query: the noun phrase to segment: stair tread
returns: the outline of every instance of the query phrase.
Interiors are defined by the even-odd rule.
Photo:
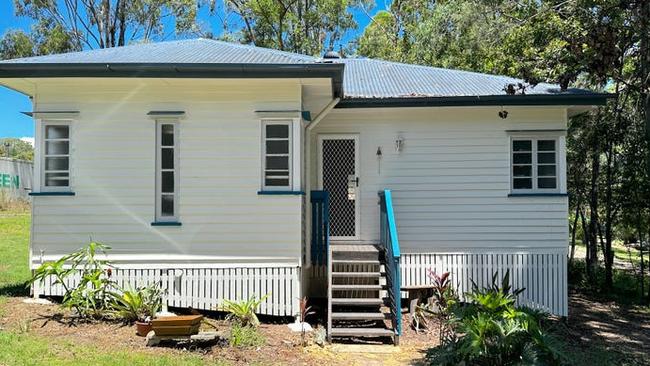
[[[334,271],[330,274],[334,277],[380,277],[385,273],[383,272],[334,272]]]
[[[378,260],[369,260],[349,259],[333,259],[332,262],[334,264],[376,264],[378,265],[382,263]]]
[[[374,253],[378,253],[379,249],[375,245],[371,245],[365,244],[366,245],[358,244],[333,244],[330,249],[334,252],[357,252]]]
[[[386,313],[378,312],[332,312],[331,316],[333,320],[382,320],[390,318],[390,314]]]
[[[333,284],[332,286],[332,290],[380,290],[386,288],[386,286],[377,284]]]
[[[384,299],[374,298],[332,298],[331,301],[333,305],[381,305],[385,303]]]
[[[331,336],[355,336],[364,337],[391,336],[395,335],[394,331],[389,329],[381,328],[331,328]]]

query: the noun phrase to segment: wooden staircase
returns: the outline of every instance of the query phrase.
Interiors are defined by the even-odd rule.
[[[386,299],[381,298],[386,289],[384,254],[377,245],[344,244],[331,244],[328,258],[331,258],[328,279],[328,335],[330,339],[335,338],[366,338],[389,337],[397,344],[398,337],[390,322],[392,315],[387,307]]]

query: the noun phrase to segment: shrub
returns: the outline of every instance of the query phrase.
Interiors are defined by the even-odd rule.
[[[96,242],[92,242],[77,251],[65,256],[54,262],[46,262],[35,270],[30,282],[42,281],[51,276],[55,279],[55,284],[59,284],[65,289],[62,303],[64,307],[74,309],[81,318],[102,318],[107,315],[110,303],[109,292],[116,287],[111,278],[111,266],[109,261],[96,258],[98,252],[105,254],[110,247]],[[73,275],[79,275],[79,283],[74,287],[69,287],[66,280]]]
[[[148,286],[138,288],[134,290],[129,288],[120,292],[111,292],[110,295],[112,299],[111,306],[115,316],[129,322],[137,321],[144,322],[150,321],[162,307],[162,291],[157,283]]]
[[[268,294],[257,300],[253,294],[248,300],[236,301],[224,300],[220,308],[220,310],[227,312],[226,319],[236,322],[243,326],[251,326],[256,327],[259,325],[259,321],[255,313],[260,304],[270,295]]]
[[[512,290],[509,281],[509,275],[507,271],[503,280],[499,286],[496,273],[493,277],[491,286],[487,288],[480,288],[474,283],[472,291],[465,295],[471,303],[454,305],[452,310],[453,314],[449,322],[456,335],[447,342],[429,351],[426,358],[433,365],[493,365],[562,364],[564,360],[561,343],[549,333],[543,323],[547,316],[541,312],[529,309],[515,307],[516,297],[523,289]]]
[[[251,325],[243,325],[239,322],[233,322],[231,328],[229,340],[230,345],[234,347],[257,347],[262,345],[265,343],[265,339],[263,335],[259,333],[258,329]]]

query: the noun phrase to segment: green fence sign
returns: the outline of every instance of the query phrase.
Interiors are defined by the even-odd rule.
[[[4,173],[0,173],[0,188],[13,188],[18,189],[20,184],[20,179],[18,175],[13,175]]]

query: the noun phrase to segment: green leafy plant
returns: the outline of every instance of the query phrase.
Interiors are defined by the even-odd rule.
[[[263,335],[259,332],[257,328],[251,325],[243,325],[239,322],[233,322],[230,332],[229,342],[231,346],[236,347],[257,347],[262,345],[265,343],[265,339]]]
[[[150,321],[162,307],[162,291],[157,283],[145,287],[141,287],[134,290],[130,288],[119,292],[111,292],[110,295],[112,299],[111,306],[115,316],[127,322],[139,321],[144,322]]]
[[[517,297],[524,289],[512,289],[509,280],[509,275],[507,271],[502,281],[498,282],[496,273],[492,279],[492,285],[481,289],[474,283],[472,292],[465,294],[470,303],[452,306],[452,315],[448,322],[456,336],[450,338],[436,348],[429,350],[427,358],[432,365],[485,365],[489,366],[538,364],[545,365],[556,365],[564,363],[563,345],[553,336],[544,324],[547,317],[543,312],[515,306]]]
[[[111,277],[111,263],[107,260],[97,258],[97,254],[104,254],[111,248],[98,242],[91,242],[86,246],[53,262],[46,262],[36,269],[30,282],[43,281],[51,276],[55,279],[54,283],[62,286],[64,290],[62,305],[67,308],[74,309],[80,318],[102,318],[106,316],[110,301],[109,292],[116,286]],[[68,277],[79,275],[79,282],[73,287],[69,286]]]
[[[458,302],[458,298],[451,284],[449,271],[438,275],[435,271],[429,270],[428,275],[433,286],[433,290],[432,303],[416,306],[414,317],[416,332],[418,332],[421,324],[428,328],[428,318],[432,316],[438,319],[438,323],[439,327],[438,331],[440,344],[444,342],[446,338],[453,336],[453,332],[448,324],[449,319],[452,307]]]
[[[228,320],[236,322],[243,326],[250,326],[257,327],[259,324],[259,320],[255,313],[260,304],[268,298],[269,294],[268,294],[258,299],[253,295],[248,300],[236,301],[224,300],[222,305],[220,306],[219,310],[229,313],[226,317]]]

